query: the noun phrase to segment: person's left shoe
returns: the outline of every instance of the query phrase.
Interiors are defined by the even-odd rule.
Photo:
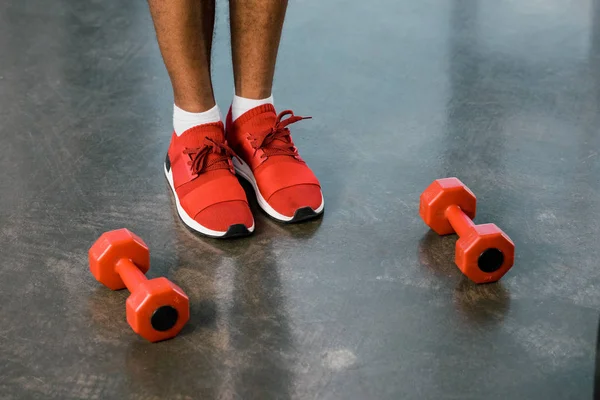
[[[273,104],[265,104],[249,110],[232,123],[231,108],[227,116],[226,131],[227,141],[240,159],[233,160],[236,173],[253,185],[259,206],[271,217],[281,222],[290,223],[298,222],[318,217],[324,211],[324,201],[319,181],[311,170],[300,156],[291,136],[288,126],[305,118],[294,115],[292,111],[287,110],[277,115]]]

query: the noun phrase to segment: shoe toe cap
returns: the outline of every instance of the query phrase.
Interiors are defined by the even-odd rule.
[[[271,196],[268,202],[275,211],[287,217],[293,217],[297,210],[304,208],[309,207],[315,211],[321,207],[322,203],[322,194],[319,186],[312,184],[301,184],[279,190]]]
[[[253,216],[247,203],[243,201],[235,200],[211,205],[200,212],[195,216],[194,220],[201,225],[211,230],[219,232],[227,232],[232,227],[238,225],[243,225],[249,230],[254,224]]]

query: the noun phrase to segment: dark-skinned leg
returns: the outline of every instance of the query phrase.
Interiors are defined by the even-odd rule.
[[[275,68],[280,39],[288,2],[287,0],[230,0],[230,14],[232,50],[236,95],[248,99],[265,99],[271,95]]]
[[[197,113],[211,109],[215,104],[210,72],[210,62],[215,13],[215,0],[148,0],[156,32],[160,50],[172,84],[175,105],[189,112]]]

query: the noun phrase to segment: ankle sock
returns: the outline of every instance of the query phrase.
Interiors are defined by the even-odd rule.
[[[222,121],[221,113],[217,104],[212,108],[204,112],[196,113],[186,111],[174,105],[173,120],[173,124],[176,135],[180,136],[187,130],[196,126],[208,123],[213,123]]]
[[[248,111],[252,109],[261,105],[268,104],[273,104],[273,95],[265,99],[259,99],[259,100],[240,97],[234,94],[231,111],[232,111],[232,122]]]

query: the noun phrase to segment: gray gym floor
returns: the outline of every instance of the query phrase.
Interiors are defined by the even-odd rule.
[[[189,233],[179,221],[161,168],[171,131],[172,98],[145,1],[5,0],[0,3],[0,252],[0,399],[591,399],[600,298],[600,181],[600,0],[433,0],[411,1],[291,0],[280,53],[274,94],[277,107],[314,118],[292,126],[295,142],[323,184],[326,201],[325,218],[305,225],[283,226],[267,218],[255,205],[256,235],[237,241],[204,240]],[[152,345],[133,333],[125,321],[126,291],[112,292],[95,281],[87,267],[87,250],[103,231],[127,226],[142,237],[151,248],[152,265],[148,277],[166,276],[184,289],[191,299],[191,320],[178,338]],[[418,217],[419,194],[433,179],[457,175],[479,196],[477,223],[495,222],[516,242],[516,265],[499,283],[476,287],[453,264],[455,236],[437,237]],[[233,91],[225,1],[220,1],[214,50],[214,81],[219,104],[226,110]]]

